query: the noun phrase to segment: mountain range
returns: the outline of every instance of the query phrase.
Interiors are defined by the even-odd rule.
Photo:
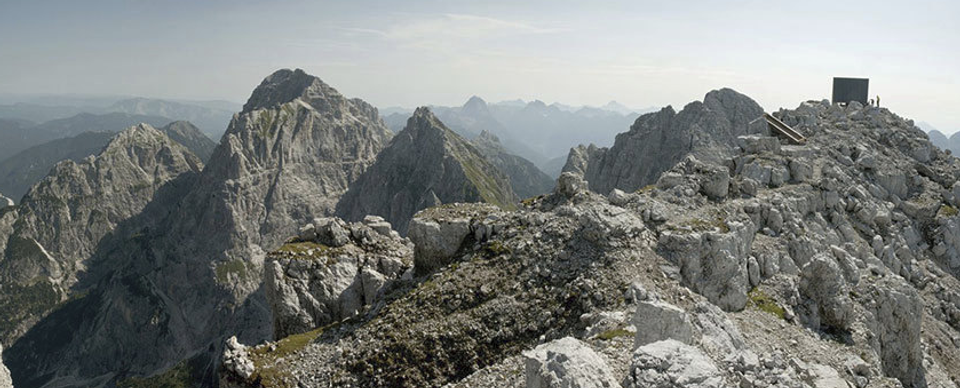
[[[283,69],[266,76],[231,120],[216,147],[188,122],[135,123],[113,134],[100,149],[90,151],[105,135],[65,121],[41,125],[55,143],[38,144],[8,169],[34,174],[58,155],[66,155],[25,191],[19,203],[0,209],[0,342],[3,348],[0,384],[8,369],[16,387],[439,387],[761,387],[940,387],[960,381],[956,343],[960,330],[960,165],[911,122],[885,109],[811,100],[773,114],[806,137],[799,145],[778,137],[757,120],[766,111],[754,99],[730,89],[715,90],[677,111],[670,107],[634,117],[605,143],[588,145],[578,139],[600,138],[628,116],[604,110],[532,103],[488,104],[476,96],[460,107],[421,107],[408,114],[401,128],[392,131],[376,108],[303,71]],[[513,147],[559,149],[568,142],[563,172],[553,181]],[[7,119],[14,131],[36,125]],[[83,116],[87,123],[115,123],[112,119]]]

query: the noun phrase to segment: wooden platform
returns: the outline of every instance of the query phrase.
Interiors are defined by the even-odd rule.
[[[806,140],[804,136],[772,115],[764,112],[763,116],[772,132],[776,133],[786,138],[795,144],[804,144]]]

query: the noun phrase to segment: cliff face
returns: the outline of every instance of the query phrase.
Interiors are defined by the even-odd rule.
[[[515,208],[518,199],[512,190],[507,176],[487,160],[475,147],[445,126],[426,108],[419,108],[409,120],[404,130],[397,134],[390,144],[377,158],[377,162],[364,173],[343,197],[337,207],[337,214],[348,220],[358,220],[367,215],[381,216],[394,225],[401,234],[406,234],[409,221],[418,210],[445,203],[466,202],[487,202],[505,208]]]
[[[58,303],[69,296],[80,275],[85,272],[99,242],[121,223],[140,213],[153,198],[161,187],[182,174],[198,172],[202,167],[200,160],[181,145],[146,123],[116,134],[100,153],[77,162],[69,160],[57,164],[45,178],[31,188],[18,206],[6,208],[0,220],[3,237],[0,244],[4,254],[0,263],[0,277],[5,285],[0,300],[5,308],[2,342],[9,344]]]
[[[272,335],[270,314],[261,286],[265,255],[312,218],[330,214],[337,199],[371,162],[391,136],[371,105],[345,97],[315,77],[301,71],[281,70],[266,78],[233,121],[201,174],[170,182],[138,216],[118,226],[108,239],[100,242],[94,254],[96,267],[90,269],[89,291],[58,309],[10,349],[12,356],[8,363],[15,378],[36,379],[29,386],[42,385],[54,380],[71,384],[96,384],[159,372],[186,358],[212,369],[216,364],[209,356],[220,349],[223,333],[239,333],[243,341],[260,341]],[[52,333],[67,331],[71,335],[55,338]]]
[[[628,191],[632,191],[655,182],[661,173],[671,168],[689,154],[701,160],[715,162],[730,156],[735,147],[737,136],[750,133],[749,123],[762,115],[763,109],[751,99],[730,89],[722,89],[708,93],[702,102],[694,102],[687,105],[678,114],[670,107],[638,117],[628,132],[617,135],[614,145],[610,149],[580,146],[571,151],[563,171],[581,171],[593,190],[604,195],[614,188]]]
[[[804,146],[782,145],[776,137],[738,136],[723,144],[727,156],[712,160],[688,154],[661,174],[651,186],[630,194],[614,188],[605,197],[587,189],[588,183],[576,172],[563,173],[553,194],[524,202],[518,211],[505,211],[483,204],[444,205],[419,212],[411,225],[416,277],[367,315],[267,344],[247,348],[236,344],[224,357],[249,368],[220,371],[226,386],[295,386],[321,380],[333,386],[410,387],[516,387],[563,383],[572,386],[682,386],[715,387],[776,385],[794,387],[948,387],[960,380],[956,341],[960,334],[960,163],[935,148],[914,124],[882,109],[854,104],[844,107],[813,101],[775,114],[808,138]],[[755,112],[749,111],[698,129],[695,138],[708,138]]]

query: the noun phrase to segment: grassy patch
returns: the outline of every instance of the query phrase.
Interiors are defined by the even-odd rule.
[[[296,259],[305,259],[312,260],[326,257],[328,265],[336,264],[337,261],[335,257],[339,252],[339,248],[332,248],[326,245],[310,241],[303,241],[301,242],[288,242],[284,244],[273,253],[284,255],[289,255]]]
[[[303,333],[289,336],[277,342],[274,350],[270,351],[269,347],[263,346],[254,348],[250,354],[255,366],[253,379],[259,379],[260,386],[269,388],[274,387],[281,388],[292,387],[289,382],[283,380],[285,368],[275,363],[276,360],[283,358],[303,349],[318,338],[329,326],[325,326]]]
[[[198,380],[195,375],[198,373],[186,361],[182,361],[174,367],[160,374],[150,377],[133,377],[119,381],[116,386],[119,388],[188,388],[196,386],[195,382]]]
[[[537,201],[545,197],[545,195],[540,195],[536,196],[524,199],[521,202],[522,205],[527,207],[531,206]]]
[[[606,341],[621,337],[633,337],[636,333],[623,329],[611,329],[613,330],[608,330],[598,334],[597,338]]]
[[[499,241],[490,241],[482,246],[481,250],[484,256],[490,258],[496,257],[501,255],[513,253],[511,249],[503,244]]]
[[[12,282],[4,285],[4,294],[0,300],[0,311],[4,312],[0,316],[0,331],[5,335],[17,327],[21,321],[30,317],[37,317],[41,316],[57,305],[60,301],[60,295],[51,283],[44,281],[37,281],[29,285],[23,286]]]
[[[773,315],[781,319],[785,319],[785,311],[782,307],[778,305],[774,299],[767,295],[761,290],[758,288],[754,288],[747,294],[752,304],[760,310]]]
[[[942,217],[952,217],[956,216],[960,214],[960,210],[948,204],[944,204],[939,210],[937,216]]]
[[[653,191],[656,187],[656,184],[650,184],[640,188],[636,191],[637,194],[641,194],[646,193]]]

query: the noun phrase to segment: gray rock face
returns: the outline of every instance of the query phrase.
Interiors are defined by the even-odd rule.
[[[501,144],[499,139],[489,132],[483,131],[478,137],[474,138],[471,142],[483,156],[508,177],[513,191],[521,198],[527,198],[548,193],[552,190],[555,182],[546,174],[540,170],[531,162],[521,157],[509,153]]]
[[[0,388],[13,388],[12,378],[11,378],[9,370],[6,367],[2,362],[2,359],[0,359]],[[2,354],[2,346],[0,346],[0,354]]]
[[[567,337],[538,346],[534,349],[524,353],[527,388],[609,388],[620,387],[612,371],[603,358],[579,340],[571,337]]]
[[[350,188],[337,205],[337,215],[348,220],[358,220],[367,215],[377,215],[385,218],[403,235],[407,234],[409,222],[416,212],[429,207],[447,203],[468,202],[484,202],[493,204],[505,209],[515,209],[518,199],[511,189],[507,176],[491,163],[473,146],[445,126],[426,108],[419,108],[409,120],[405,129],[396,135],[387,148],[377,157],[377,161]]]
[[[261,286],[265,256],[316,216],[331,214],[337,199],[374,159],[391,136],[372,106],[360,100],[346,98],[315,77],[301,71],[281,70],[266,78],[233,121],[200,176],[172,187],[134,220],[114,232],[115,238],[99,247],[96,286],[83,298],[72,302],[44,321],[43,328],[10,350],[15,354],[8,366],[17,373],[67,380],[109,379],[117,369],[132,375],[151,375],[187,354],[219,353],[225,333],[236,334],[244,343],[255,343],[273,336],[271,313]],[[73,336],[52,344],[44,331],[59,332],[73,326]],[[70,311],[88,311],[71,318]]]
[[[640,116],[627,132],[618,135],[614,145],[608,149],[578,148],[571,151],[565,171],[582,171],[592,190],[605,195],[615,188],[627,191],[634,191],[656,181],[662,172],[667,171],[689,154],[707,162],[718,162],[731,155],[736,148],[736,137],[750,133],[749,122],[761,116],[764,110],[748,97],[729,89],[723,89],[708,93],[702,102],[692,102],[678,113],[668,106],[659,112]]]
[[[636,347],[663,340],[671,339],[688,344],[693,343],[693,328],[690,319],[684,310],[670,304],[658,301],[643,301],[638,303],[632,323],[637,329],[634,345]]]
[[[164,185],[182,174],[199,172],[202,167],[200,160],[181,145],[146,123],[116,134],[100,153],[77,162],[69,160],[58,163],[45,178],[31,188],[18,206],[6,210],[1,219],[3,235],[0,245],[5,252],[0,265],[0,278],[6,286],[0,293],[0,306],[5,312],[0,318],[1,341],[10,344],[70,293],[70,288],[77,283],[79,274],[86,270],[99,242],[119,225],[142,211]]]
[[[451,262],[469,238],[469,241],[483,242],[497,231],[496,221],[501,210],[494,205],[482,204],[457,204],[445,205],[447,211],[440,212],[435,209],[427,209],[418,213],[410,223],[409,238],[415,243],[415,270],[418,275],[427,274]]]
[[[725,386],[721,372],[712,360],[696,348],[678,341],[668,339],[639,347],[634,351],[629,374],[622,384],[624,388],[654,387],[659,388],[719,388]]]
[[[854,319],[852,302],[848,296],[849,292],[840,267],[831,255],[821,254],[813,257],[801,270],[801,277],[799,287],[800,295],[805,298],[803,318],[808,325],[816,329],[826,326],[842,330],[847,330]]]
[[[300,236],[288,242],[269,255],[265,266],[264,283],[274,322],[274,338],[280,339],[354,316],[378,302],[397,280],[412,267],[413,250],[409,240],[403,239],[387,225],[382,229],[383,219],[370,217],[362,223],[346,223],[336,218],[321,218],[302,228]]]

